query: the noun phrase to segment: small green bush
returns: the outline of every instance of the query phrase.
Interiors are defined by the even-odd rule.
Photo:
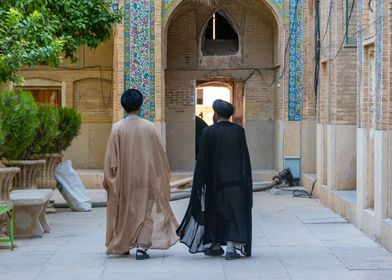
[[[54,144],[50,151],[52,153],[61,153],[67,149],[71,144],[74,138],[79,135],[81,126],[81,115],[75,109],[69,108],[57,108],[60,117],[59,128],[59,133],[53,142]]]
[[[4,143],[5,139],[5,135],[3,130],[1,122],[0,123],[0,148]]]
[[[39,107],[37,116],[39,121],[39,128],[34,138],[34,140],[30,146],[26,148],[25,152],[22,154],[22,158],[27,159],[31,159],[40,158],[51,151],[54,145],[54,141],[55,141],[59,134],[59,123],[60,121],[59,112],[56,108],[49,106],[43,105]]]
[[[38,107],[31,93],[23,91],[3,90],[0,93],[0,125],[3,129],[4,139],[3,145],[0,146],[0,158],[5,158],[9,160],[19,159],[23,152],[30,146],[33,141],[39,126],[39,121],[37,117]]]

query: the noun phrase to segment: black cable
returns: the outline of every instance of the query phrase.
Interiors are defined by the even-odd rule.
[[[309,193],[309,198],[312,198],[314,190],[317,180],[317,178],[315,178],[312,185],[310,195]]]
[[[312,198],[313,196],[314,189],[317,181],[317,179],[314,179],[312,185],[310,194],[307,190],[294,190],[293,193],[293,197],[299,197],[308,198]]]
[[[352,14],[353,12],[356,0],[353,0],[349,17],[346,21],[346,30],[342,41],[340,45],[340,47],[337,53],[330,61],[331,62],[337,58],[342,50],[345,42],[347,38],[348,34],[348,31]]]
[[[320,70],[321,50],[320,29],[320,0],[316,0],[316,8],[315,29],[315,64],[314,85],[314,91],[317,101],[318,95],[318,90],[319,82]],[[332,5],[329,6],[332,7]],[[331,8],[330,11],[331,13]],[[327,26],[328,28],[328,23]]]
[[[327,24],[325,29],[324,34],[321,40],[322,41],[324,40],[328,30],[329,24],[330,26],[331,19],[332,7],[333,3],[331,0],[329,7],[329,12]],[[318,4],[319,14],[319,18],[320,20],[320,1],[316,1],[319,2]],[[316,10],[317,8],[317,3],[316,5]],[[317,14],[317,11],[316,12]]]
[[[310,198],[309,193],[305,190],[294,190],[293,193],[293,197],[297,197]]]
[[[368,3],[368,7],[369,11],[373,13],[374,11],[372,4],[373,0],[369,0]]]
[[[274,78],[272,82],[270,84],[266,82],[265,78],[264,80],[264,75],[262,73],[260,69],[254,68],[249,75],[244,79],[244,83],[245,83],[256,73],[258,73],[261,77],[263,82],[266,86],[271,87],[273,86],[276,80],[276,69],[272,69],[274,70]]]
[[[111,83],[111,87],[110,87],[108,100],[106,103],[106,99],[104,94],[103,85],[103,67],[100,65],[94,65],[90,66],[76,67],[72,67],[60,66],[55,69],[58,70],[79,70],[94,69],[98,68],[100,72],[100,83],[102,99],[104,108],[108,110],[110,105],[112,93],[113,79],[113,74],[114,70],[115,69],[111,68],[112,72],[112,75],[110,83]],[[75,99],[73,95],[74,101],[75,103]]]

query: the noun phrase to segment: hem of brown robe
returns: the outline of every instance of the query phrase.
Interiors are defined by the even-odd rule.
[[[130,245],[129,248],[113,249],[107,249],[106,253],[107,255],[118,254],[124,254],[135,248],[140,247],[142,247],[146,249],[159,250],[166,250],[170,248],[176,244],[179,240],[179,238],[178,238],[167,247],[148,247],[141,245]]]

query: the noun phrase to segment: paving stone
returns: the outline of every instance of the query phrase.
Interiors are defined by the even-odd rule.
[[[274,196],[265,192],[255,194],[254,199],[253,224],[253,257],[227,262],[223,257],[208,257],[201,254],[191,255],[183,244],[178,243],[167,251],[150,250],[151,259],[143,262],[135,260],[135,250],[128,256],[105,256],[105,238],[106,208],[94,208],[92,212],[84,213],[72,212],[68,209],[61,209],[56,213],[47,216],[53,231],[42,238],[17,241],[18,247],[12,252],[8,250],[0,250],[0,280],[7,280],[49,280],[142,279],[209,279],[218,280],[222,279],[293,280],[381,280],[392,279],[392,255],[350,224],[345,223],[335,214],[313,199],[294,198],[290,195]],[[181,200],[171,203],[177,220],[181,221],[189,200]]]

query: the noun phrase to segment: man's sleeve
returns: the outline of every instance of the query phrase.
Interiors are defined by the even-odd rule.
[[[194,180],[193,185],[197,185],[200,189],[205,183],[206,173],[206,167],[208,156],[208,130],[204,129],[201,136],[199,147],[198,159],[197,160],[194,175]]]
[[[111,188],[117,172],[117,155],[118,157],[117,150],[117,144],[116,146],[117,138],[116,133],[114,129],[112,129],[107,146],[104,165],[104,185],[110,186]]]
[[[248,189],[249,197],[250,195],[249,200],[252,206],[253,206],[253,184],[252,173],[251,162],[247,143],[246,138],[245,130],[242,129],[242,135],[244,148],[243,149],[243,158],[244,164],[243,162],[244,170],[245,184]]]

